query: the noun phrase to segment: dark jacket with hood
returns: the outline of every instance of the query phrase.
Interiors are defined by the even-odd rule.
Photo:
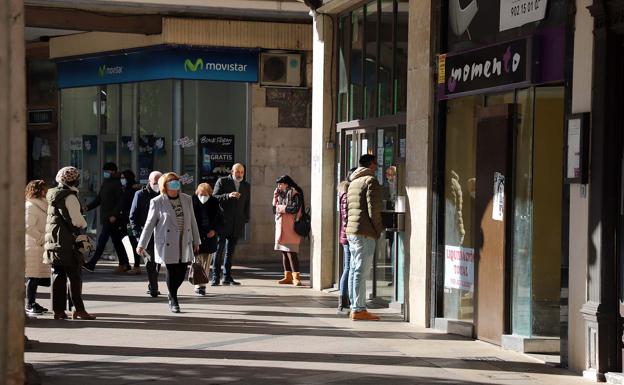
[[[117,222],[119,225],[121,231],[125,234],[128,230],[127,228],[131,220],[129,219],[134,198],[136,192],[140,191],[140,185],[136,185],[133,183],[123,188],[122,196],[120,206],[120,211],[119,216]],[[133,236],[134,234],[133,230],[132,232]]]
[[[221,228],[222,222],[221,210],[219,205],[219,201],[213,196],[210,197],[206,203],[201,203],[197,195],[192,196],[193,207],[200,235],[201,243],[199,247],[199,253],[213,253],[217,250],[218,234]],[[210,231],[215,231],[215,235],[211,238],[207,236]]]
[[[130,225],[133,233],[136,238],[139,239],[145,225],[148,216],[150,203],[151,200],[160,194],[156,192],[148,185],[135,192],[131,205],[129,217]]]
[[[357,235],[364,236],[375,239],[379,237],[383,229],[381,214],[382,205],[381,194],[381,188],[377,180],[373,171],[368,168],[362,167],[358,167],[353,173],[350,178],[351,182],[347,191],[348,213],[348,220],[346,230],[347,235]]]
[[[80,229],[73,225],[71,217],[65,203],[68,196],[72,194],[77,195],[77,192],[69,187],[64,185],[49,189],[46,198],[48,202],[48,207],[44,248],[45,252],[44,259],[48,264],[77,267],[81,266],[85,262],[83,257],[74,246],[77,235]]]
[[[121,209],[122,193],[122,187],[119,177],[115,175],[105,179],[104,180],[96,198],[87,205],[87,212],[100,206],[100,224],[109,223],[109,218],[112,216],[119,217]]]

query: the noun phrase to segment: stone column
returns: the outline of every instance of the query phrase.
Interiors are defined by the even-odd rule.
[[[24,322],[24,200],[26,145],[25,110],[25,74],[24,11],[23,0],[5,0],[0,2],[0,155],[3,171],[0,175],[0,192],[4,199],[0,200],[0,216],[5,224],[0,229],[0,243],[2,251],[0,257],[0,329],[0,378],[5,385],[23,385]]]
[[[431,55],[431,23],[432,7],[431,0],[409,1],[408,84],[406,142],[406,185],[408,201],[406,224],[406,248],[407,252],[406,263],[408,275],[408,313],[409,321],[419,326],[429,326],[430,296],[430,277],[431,261],[428,240],[430,236],[431,198],[431,157],[433,110],[433,93]]]
[[[329,16],[319,14],[314,16],[313,27],[313,65],[312,114],[311,175],[311,192],[310,196],[312,229],[311,262],[312,288],[319,290],[329,287],[332,283],[334,246],[334,232],[335,192],[334,188],[336,135],[333,110],[334,96],[332,92],[335,83],[332,60],[335,60],[333,53],[334,48],[332,44],[334,31],[334,24]]]

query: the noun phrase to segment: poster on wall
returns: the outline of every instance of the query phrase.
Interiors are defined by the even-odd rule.
[[[152,171],[154,166],[154,135],[146,135],[139,138],[139,144],[138,149],[139,151],[138,158],[139,176],[138,174],[139,183],[143,184],[147,184],[149,179],[149,175]]]
[[[492,217],[492,219],[496,221],[503,221],[504,216],[505,202],[505,179],[504,175],[498,172],[494,172],[493,189]]]
[[[444,284],[445,288],[465,290],[465,291],[474,292],[474,249],[455,246],[445,245],[445,269]]]
[[[500,16],[499,31],[503,31],[521,26],[533,22],[539,21],[545,18],[547,5],[547,0],[501,0],[500,5]]]
[[[198,160],[199,179],[198,183],[207,182],[213,186],[217,179],[230,174],[234,161],[235,148],[234,143],[235,135],[212,135],[207,134],[198,136],[199,155]]]
[[[80,170],[83,168],[82,163],[83,137],[73,137],[69,139],[70,155],[70,165]]]

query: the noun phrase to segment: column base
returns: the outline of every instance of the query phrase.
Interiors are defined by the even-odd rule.
[[[606,380],[608,384],[613,384],[624,385],[624,373],[623,373],[610,372],[605,374]]]
[[[502,337],[501,344],[504,349],[510,350],[522,353],[535,353],[560,354],[560,339],[557,337],[541,337],[535,338],[512,335],[503,335]]]
[[[442,331],[449,334],[454,334],[464,336],[470,338],[474,338],[474,324],[470,322],[449,319],[443,318],[435,318],[434,323],[434,329]]]
[[[595,382],[605,382],[606,380],[604,373],[600,373],[593,369],[588,369],[590,370],[584,370],[583,373],[583,378]]]

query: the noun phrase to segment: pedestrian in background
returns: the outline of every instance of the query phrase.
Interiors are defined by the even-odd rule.
[[[87,205],[86,210],[90,211],[100,206],[100,219],[101,227],[97,242],[97,246],[94,254],[88,262],[83,266],[86,270],[93,272],[97,263],[102,255],[109,238],[112,240],[118,259],[119,265],[115,271],[117,273],[123,273],[131,269],[125,249],[122,242],[123,235],[119,229],[118,219],[121,210],[122,188],[119,176],[117,174],[117,164],[110,162],[104,164],[103,169],[103,183],[95,199]]]
[[[233,259],[235,248],[239,238],[244,236],[245,223],[248,223],[250,216],[250,186],[248,182],[244,181],[245,168],[242,164],[238,163],[233,165],[231,175],[226,177],[219,178],[215,184],[214,195],[219,201],[223,216],[223,225],[219,235],[217,254],[213,259],[212,270],[211,285],[215,286],[219,284],[221,273],[221,266],[223,263],[223,285],[240,285],[240,283],[234,280],[231,272]]]
[[[25,192],[25,276],[27,280],[26,287],[26,294],[27,302],[25,308],[27,314],[34,315],[45,313],[49,310],[43,307],[36,302],[37,286],[44,286],[49,287],[51,284],[51,271],[50,266],[43,263],[45,233],[48,205],[45,199],[48,187],[45,181],[41,180],[33,180],[27,184]]]
[[[135,194],[141,187],[136,182],[134,171],[129,170],[125,170],[121,172],[120,181],[122,188],[122,194],[119,218],[117,221],[122,238],[128,236],[131,246],[134,259],[134,268],[128,271],[129,273],[137,275],[141,274],[141,257],[136,252],[136,247],[138,246],[138,242],[129,225],[129,218]]]
[[[147,219],[151,200],[159,195],[160,191],[158,183],[159,179],[163,174],[159,171],[152,171],[149,175],[148,184],[143,188],[135,193],[131,206],[129,218],[130,224],[134,237],[138,240],[141,235]],[[151,237],[147,247],[146,267],[148,279],[148,286],[147,293],[152,297],[157,297],[160,293],[158,289],[158,276],[161,264],[155,262],[154,242]]]
[[[185,278],[187,268],[199,248],[200,236],[193,209],[191,196],[180,192],[181,184],[177,174],[171,172],[165,174],[159,179],[160,195],[150,201],[148,216],[137,247],[137,253],[142,256],[153,234],[154,240],[155,258],[157,263],[166,264],[167,274],[166,281],[169,292],[169,307],[171,312],[176,313],[180,312],[178,297],[178,290]]]
[[[346,180],[341,182],[338,187],[338,197],[340,212],[339,243],[342,245],[343,251],[343,271],[339,283],[339,288],[340,294],[338,306],[338,313],[343,314],[349,314],[350,310],[349,291],[349,276],[351,255],[346,233],[346,228],[348,220],[348,206],[347,193],[349,185],[350,184],[348,179],[351,174],[357,168],[352,168],[349,173]]]
[[[87,223],[82,215],[80,203],[78,197],[78,188],[80,181],[79,171],[73,167],[63,167],[56,175],[57,186],[49,190],[46,196],[48,207],[44,248],[44,261],[52,266],[52,303],[54,314],[54,319],[66,319],[65,306],[67,302],[67,283],[69,279],[71,300],[75,308],[72,317],[90,320],[97,318],[86,312],[82,297],[82,288],[81,267],[84,263],[84,256],[78,249],[76,245],[79,232],[87,227]]]
[[[275,250],[281,251],[284,271],[284,278],[277,283],[282,284],[292,284],[296,286],[302,286],[301,277],[298,258],[298,254],[301,236],[295,232],[294,227],[295,221],[301,213],[303,202],[303,191],[294,181],[289,175],[284,175],[277,178],[276,182],[277,186],[275,190],[272,203],[275,222]]]
[[[213,195],[213,188],[207,183],[202,183],[196,188],[196,193],[192,198],[195,215],[200,235],[201,243],[199,248],[199,252],[196,257],[196,262],[200,263],[206,272],[209,272],[211,261],[217,249],[218,243],[218,238],[217,233],[221,225],[221,214],[218,200]],[[195,294],[203,296],[206,288],[205,284],[195,285]]]

